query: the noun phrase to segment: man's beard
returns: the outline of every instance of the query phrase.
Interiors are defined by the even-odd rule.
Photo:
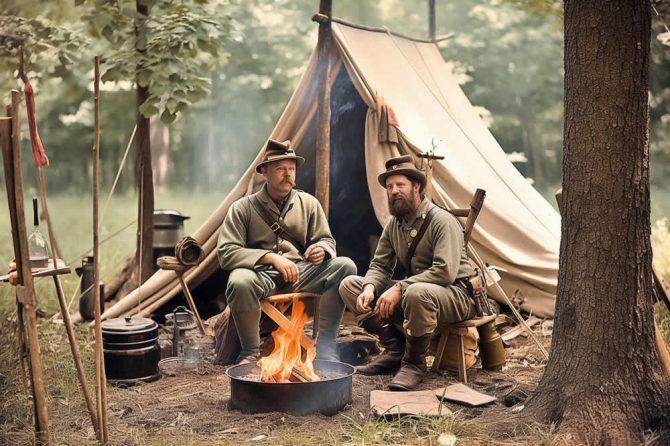
[[[397,218],[401,218],[410,215],[414,211],[411,200],[407,198],[402,196],[398,196],[394,197],[388,197],[388,204],[389,210],[392,215]]]

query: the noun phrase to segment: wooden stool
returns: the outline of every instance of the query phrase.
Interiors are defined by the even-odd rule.
[[[289,304],[295,299],[299,299],[314,298],[313,333],[311,338],[303,333],[301,339],[301,346],[306,349],[315,348],[315,344],[314,339],[316,339],[318,333],[319,305],[321,295],[307,292],[296,292],[298,293],[274,294],[260,301],[261,310],[276,323],[281,327],[288,330],[293,324],[283,313]]]
[[[467,384],[467,372],[465,360],[464,342],[464,338],[468,333],[468,329],[472,327],[478,328],[484,325],[495,321],[496,315],[491,315],[478,318],[470,319],[446,326],[442,334],[437,348],[433,364],[431,368],[433,371],[437,371],[444,355],[449,336],[453,335],[458,337],[457,349],[458,359],[458,380]]]

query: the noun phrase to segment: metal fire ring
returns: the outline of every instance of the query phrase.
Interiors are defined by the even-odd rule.
[[[352,377],[355,372],[354,367],[348,364],[333,361],[315,360],[314,365],[315,371],[320,375],[327,374],[326,378],[319,381],[308,382],[270,383],[249,379],[248,376],[255,373],[260,374],[258,366],[252,363],[232,366],[226,372],[230,379],[231,385],[230,407],[245,413],[281,412],[299,416],[309,415],[317,412],[326,415],[334,415],[352,402]],[[332,379],[327,375],[336,375]]]

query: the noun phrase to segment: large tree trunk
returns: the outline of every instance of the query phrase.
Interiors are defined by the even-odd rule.
[[[551,354],[545,371],[536,391],[526,405],[525,415],[560,424],[562,431],[574,436],[574,442],[629,444],[640,441],[644,430],[666,431],[669,425],[670,385],[660,367],[654,336],[651,257],[648,146],[648,81],[650,38],[650,6],[648,1],[619,0],[607,2],[596,0],[565,0],[565,122],[563,172],[563,219],[557,300]]]
[[[153,221],[154,199],[153,176],[150,133],[150,120],[139,112],[139,108],[149,97],[148,87],[143,87],[136,80],[137,96],[137,110],[136,115],[137,129],[136,136],[137,176],[139,197],[138,202],[138,225],[136,258],[136,264],[139,268],[137,276],[140,284],[145,282],[153,273],[153,256],[152,252],[153,236]],[[137,0],[136,5],[138,16],[143,16],[145,21],[148,17],[149,11],[145,1]],[[145,52],[144,46],[146,42],[139,38],[139,31],[136,25],[136,51]]]

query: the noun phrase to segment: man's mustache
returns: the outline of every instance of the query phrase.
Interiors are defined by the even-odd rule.
[[[291,178],[287,177],[285,178],[280,182],[285,183],[287,183],[293,185],[295,185],[294,181]]]

